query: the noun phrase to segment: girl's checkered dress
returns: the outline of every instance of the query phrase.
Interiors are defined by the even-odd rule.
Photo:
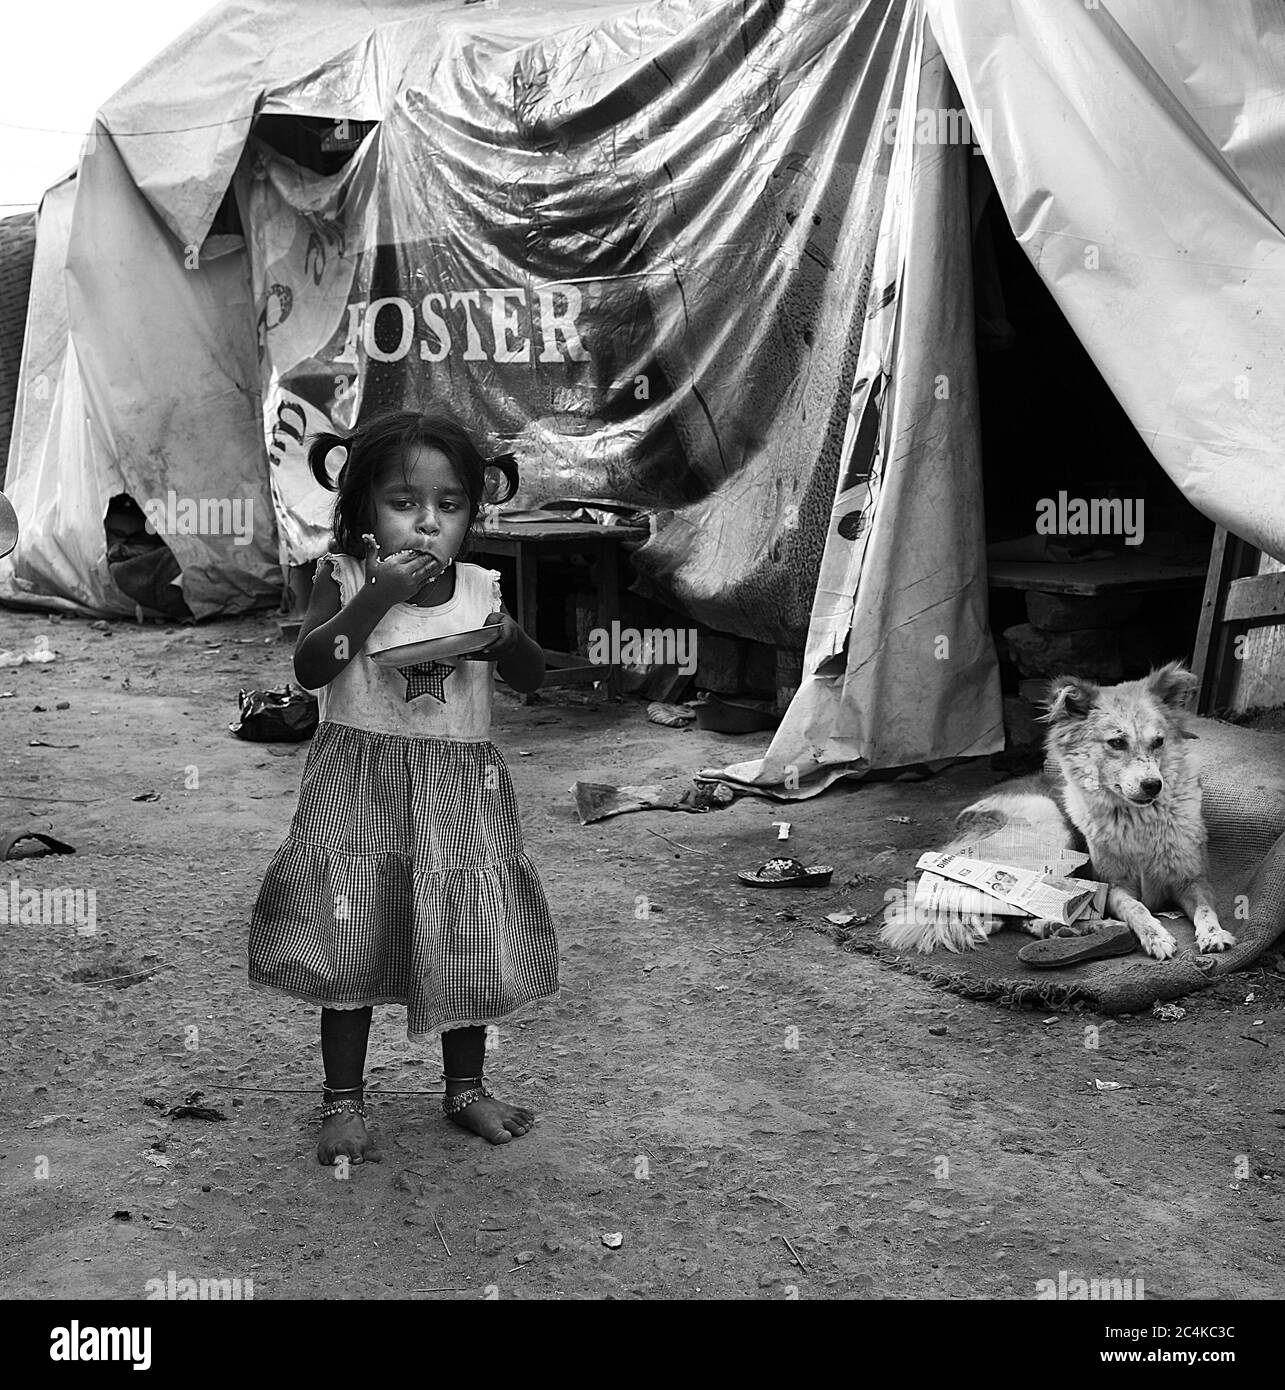
[[[291,830],[270,864],[251,919],[250,980],[334,1009],[403,1002],[411,1039],[429,1039],[447,1028],[495,1022],[558,990],[557,941],[537,871],[525,854],[509,772],[488,737],[493,664],[457,658],[399,669],[375,664],[368,655],[385,647],[479,626],[498,604],[498,575],[457,563],[455,596],[437,609],[396,605],[337,679],[318,694],[322,721],[311,744]],[[346,556],[328,556],[317,572],[333,571],[346,604],[365,577],[360,562]]]

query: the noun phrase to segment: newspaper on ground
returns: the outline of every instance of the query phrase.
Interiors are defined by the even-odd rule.
[[[954,853],[930,852],[920,856],[916,867],[943,878],[963,884],[1020,910],[1018,914],[1068,925],[1087,912],[1100,915],[1104,912],[1108,886],[1089,880],[1075,880],[1058,874],[1040,873],[1013,865],[999,864]]]
[[[1047,831],[1026,823],[1013,821],[994,832],[955,851],[961,856],[1032,871],[1041,874],[1051,874],[1068,877],[1089,862],[1089,855],[1049,841]]]
[[[924,872],[916,885],[913,900],[917,920],[926,921],[953,918],[985,920],[994,917],[1026,918],[1030,915],[1027,911],[989,894],[931,872]]]

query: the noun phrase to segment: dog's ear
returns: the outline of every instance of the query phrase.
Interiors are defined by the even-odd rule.
[[[1198,679],[1180,661],[1173,661],[1152,671],[1146,681],[1147,689],[1157,700],[1176,709],[1184,709],[1191,693],[1198,685]]]
[[[1085,718],[1096,702],[1099,694],[1099,687],[1093,681],[1071,676],[1059,676],[1049,682],[1043,702],[1046,712],[1042,719],[1051,724],[1064,720]]]

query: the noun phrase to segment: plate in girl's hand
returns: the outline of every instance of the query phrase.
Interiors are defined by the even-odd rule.
[[[496,624],[408,644],[369,653],[370,659],[381,666],[400,667],[481,651],[493,643],[502,630],[501,625]]]

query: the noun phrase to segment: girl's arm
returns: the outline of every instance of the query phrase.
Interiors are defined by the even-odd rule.
[[[491,645],[479,652],[470,654],[465,658],[495,662],[501,678],[513,689],[521,693],[533,693],[543,684],[546,667],[544,652],[536,642],[523,631],[509,613],[502,606],[499,611],[491,613],[486,620],[486,626],[502,625],[502,633]]]
[[[377,586],[365,585],[347,606],[342,606],[337,579],[331,570],[328,578],[319,576],[313,587],[310,604],[302,624],[294,656],[294,671],[297,682],[306,689],[316,690],[330,683],[361,649],[373,629],[388,610],[389,605],[377,595]]]
[[[543,649],[523,631],[506,611],[500,613],[501,622],[507,619],[515,634],[512,648],[504,653],[497,663],[497,669],[502,679],[513,689],[521,693],[530,693],[538,690],[543,683],[546,671],[546,662]]]
[[[338,582],[331,569],[329,584],[317,580],[296,646],[294,666],[297,681],[307,689],[318,689],[330,683],[363,647],[374,628],[393,605],[411,597],[441,570],[440,562],[426,552],[401,551],[381,560],[374,536],[366,536],[365,584],[350,602],[342,608]]]

